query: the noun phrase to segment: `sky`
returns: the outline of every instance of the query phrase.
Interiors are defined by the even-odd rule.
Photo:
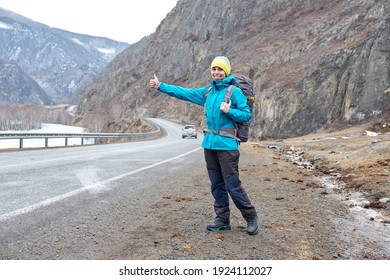
[[[136,42],[144,37],[154,33],[158,25],[175,6],[178,0],[0,0],[0,7],[21,15],[28,18],[52,27],[63,29],[67,31],[95,36],[104,37],[131,44]]]

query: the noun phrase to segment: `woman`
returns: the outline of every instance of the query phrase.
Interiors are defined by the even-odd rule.
[[[223,56],[218,56],[211,62],[211,73],[212,79],[211,84],[201,88],[185,88],[160,82],[156,76],[150,80],[150,87],[156,89],[165,94],[194,103],[201,106],[205,106],[207,129],[202,144],[204,151],[206,165],[211,185],[211,192],[215,200],[214,205],[214,209],[216,216],[213,222],[206,226],[208,230],[213,231],[226,230],[230,229],[230,219],[229,194],[236,206],[240,211],[247,223],[247,230],[248,234],[253,235],[257,234],[259,230],[259,226],[257,214],[255,208],[251,203],[245,191],[242,187],[239,177],[239,170],[238,166],[240,154],[238,148],[239,143],[236,138],[227,136],[225,132],[229,132],[228,135],[235,130],[235,126],[234,122],[247,122],[250,118],[250,109],[246,102],[246,97],[238,87],[235,86],[229,103],[224,102],[224,96],[229,85],[237,83],[234,77],[231,73],[231,65],[229,59]]]

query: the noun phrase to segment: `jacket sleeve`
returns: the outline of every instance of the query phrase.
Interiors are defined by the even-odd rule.
[[[187,101],[202,106],[204,106],[205,100],[205,96],[207,87],[201,88],[185,88],[180,86],[172,85],[160,82],[160,84],[158,90],[163,93],[176,98]]]
[[[236,87],[233,92],[231,99],[232,104],[228,113],[229,116],[233,121],[238,122],[247,122],[249,121],[251,117],[249,105],[248,107],[247,103],[247,99],[240,89]]]

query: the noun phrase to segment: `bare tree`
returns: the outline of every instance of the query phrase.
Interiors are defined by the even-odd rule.
[[[85,115],[82,122],[84,127],[86,127],[88,131],[96,133],[98,133],[102,132],[104,127],[107,122],[108,117],[107,116],[106,114],[102,113],[94,113],[96,114],[91,114]]]
[[[28,130],[32,129],[41,128],[42,122],[48,122],[62,124],[69,124],[69,116],[64,108],[57,108],[47,107],[43,105],[33,104],[16,104],[9,107],[0,106],[0,130]]]

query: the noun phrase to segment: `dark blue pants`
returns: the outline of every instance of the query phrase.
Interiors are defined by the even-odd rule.
[[[242,187],[239,178],[239,170],[238,166],[240,154],[238,150],[229,151],[221,150],[213,150],[205,149],[204,152],[207,169],[211,184],[211,192],[215,200],[214,205],[214,210],[216,214],[216,219],[229,223],[230,221],[229,194],[236,207],[240,210],[242,215],[246,221],[251,221],[257,219],[257,214],[255,208],[251,203],[245,191]]]

